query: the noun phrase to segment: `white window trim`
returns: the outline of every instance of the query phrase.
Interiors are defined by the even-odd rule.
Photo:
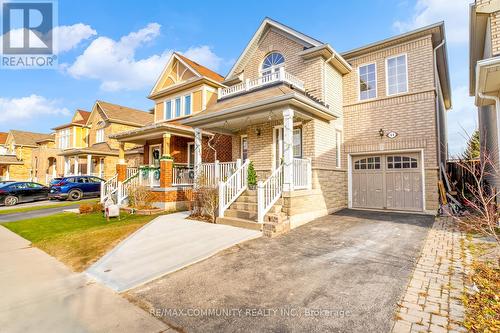
[[[102,143],[106,141],[105,138],[105,130],[104,128],[100,128],[96,130],[96,142],[94,143]],[[101,139],[99,133],[102,133],[102,137]]]
[[[377,99],[378,97],[378,82],[377,67],[377,63],[375,62],[371,62],[367,63],[363,63],[358,65],[357,70],[357,87],[358,101],[361,102],[371,101]],[[360,68],[365,66],[372,65],[372,63],[375,67],[375,97],[365,99],[361,99],[360,80]]]
[[[408,71],[408,60],[407,53],[402,53],[397,55],[385,58],[385,63],[386,91],[386,96],[394,96],[407,93],[409,92]],[[406,75],[406,91],[394,93],[395,94],[389,94],[389,87],[388,66],[388,60],[400,57],[400,56],[404,56],[405,57],[405,61],[406,67],[405,65]]]
[[[187,145],[187,165],[190,166],[191,164],[191,149],[194,149],[194,144],[196,143],[192,142],[188,142]],[[194,162],[193,160],[193,164],[194,166]]]
[[[246,138],[247,140],[247,146],[248,144],[248,135],[244,134],[246,135],[241,135],[240,138],[240,157],[243,161],[243,139]],[[247,150],[247,159],[248,157],[248,148]]]
[[[276,144],[277,142],[276,129],[285,127],[282,125],[275,125],[277,126],[273,126],[273,131],[272,135],[273,139],[272,154],[272,170],[276,169]],[[303,123],[301,122],[294,122],[293,127],[301,127],[302,132],[301,139],[301,155],[303,158],[304,154],[304,143],[303,138],[304,140]],[[292,132],[292,141],[293,139],[293,130]]]
[[[159,147],[160,151],[160,159],[161,157],[162,148],[162,144],[154,144],[149,146],[149,165],[154,165],[153,162],[153,152],[154,148],[155,148]]]
[[[342,159],[341,152],[341,146],[343,142],[343,131],[338,129],[335,130],[336,150],[336,156],[339,158],[336,158],[336,168],[341,168],[342,166],[342,162],[341,164]]]
[[[161,117],[162,121],[170,121],[175,119],[179,119],[184,117],[193,115],[193,93],[197,91],[202,91],[202,98],[203,100],[204,90],[205,89],[197,90],[181,93],[173,96],[163,101],[163,116]],[[191,101],[190,106],[190,114],[186,114],[185,109],[185,97],[189,95]],[[175,102],[177,98],[180,98],[180,107],[181,111],[180,116],[176,116],[176,104]],[[169,100],[171,103],[171,112],[172,118],[166,118],[167,103]]]

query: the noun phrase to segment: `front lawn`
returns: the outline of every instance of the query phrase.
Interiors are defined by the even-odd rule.
[[[50,216],[12,222],[1,224],[5,227],[31,242],[35,246],[55,257],[76,271],[83,271],[126,237],[157,216],[145,216],[122,214],[121,219],[111,219],[108,223],[101,213],[82,214],[62,213]]]

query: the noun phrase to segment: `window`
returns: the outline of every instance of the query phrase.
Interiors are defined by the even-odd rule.
[[[342,135],[342,131],[338,130],[336,130],[336,167],[339,168],[341,167],[341,151]]]
[[[263,62],[261,72],[262,70],[262,75],[268,75],[279,70],[279,68],[283,66],[285,61],[284,56],[277,52],[273,52],[269,54],[268,54],[264,60]]]
[[[386,59],[387,77],[387,94],[392,95],[406,92],[408,91],[407,74],[407,58],[405,54],[398,56]]]
[[[302,128],[294,128],[293,133],[293,152],[294,158],[302,158]]]
[[[190,115],[191,113],[191,95],[186,95],[184,98],[184,115]]]
[[[381,169],[380,158],[379,156],[374,156],[376,157],[370,157],[362,159],[359,160],[355,162],[354,169],[357,170],[363,170],[370,169],[370,170],[377,169]]]
[[[169,99],[169,101],[166,101],[165,104],[164,109],[165,107],[165,114],[164,118],[165,120],[172,119],[172,103]]]
[[[179,97],[175,99],[175,117],[180,117],[181,115],[181,98]]]
[[[96,131],[96,143],[101,143],[105,141],[105,137],[104,128],[101,128]]]
[[[241,158],[244,162],[247,158],[248,160],[248,139],[247,135],[242,135],[241,138]]]
[[[410,169],[418,168],[418,163],[416,158],[414,158],[406,156],[388,156],[387,159],[387,165],[388,169],[407,169],[412,168]]]
[[[373,64],[364,65],[359,67],[359,99],[364,100],[374,98],[376,97],[376,66],[373,62]]]
[[[68,128],[59,131],[59,140],[58,145],[59,149],[66,149],[70,147],[70,129]]]

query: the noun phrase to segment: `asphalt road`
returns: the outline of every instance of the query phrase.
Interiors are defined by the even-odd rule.
[[[262,238],[248,241],[224,251],[206,260],[129,291],[129,295],[138,299],[140,304],[147,304],[155,314],[173,327],[188,332],[387,332],[391,329],[397,304],[408,282],[429,229],[435,219],[431,216],[344,210],[336,214],[321,218],[274,239]]]
[[[0,214],[0,223],[13,222],[15,221],[27,219],[47,216],[59,213],[67,209],[78,208],[80,204],[76,203],[75,205],[58,207],[50,208],[43,209],[26,212],[7,214]],[[9,208],[13,209],[19,207],[15,206]]]

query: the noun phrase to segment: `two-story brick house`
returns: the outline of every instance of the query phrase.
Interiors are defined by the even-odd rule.
[[[500,176],[498,171],[499,163],[500,118],[499,114],[500,106],[500,0],[476,0],[470,7],[470,47],[469,58],[470,68],[469,89],[470,95],[475,97],[475,103],[477,107],[482,159],[486,157],[494,164],[489,167],[491,176],[489,178],[497,188],[500,184]]]
[[[383,209],[435,213],[438,207],[438,191],[439,167],[446,159],[446,121],[445,110],[451,107],[450,89],[443,22],[339,54],[329,45],[270,19],[265,19],[218,89],[218,100],[204,111],[181,121],[183,125],[193,126],[195,134],[195,152],[202,155],[201,130],[231,135],[233,160],[240,158],[252,160],[258,175],[257,195],[248,190],[245,183],[248,164],[242,165],[229,180],[220,184],[219,222],[234,224],[263,222],[270,212],[290,220],[292,227],[345,207],[372,209]]]
[[[63,125],[55,128],[57,145],[61,151],[57,154],[63,158],[63,175],[84,174],[95,175],[107,179],[115,176],[120,147],[124,150],[130,166],[137,166],[142,159],[143,149],[134,144],[121,144],[116,140],[110,137],[114,134],[142,127],[154,121],[151,113],[114,104],[103,101],[96,101],[90,113],[80,110],[76,112],[70,124]]]

